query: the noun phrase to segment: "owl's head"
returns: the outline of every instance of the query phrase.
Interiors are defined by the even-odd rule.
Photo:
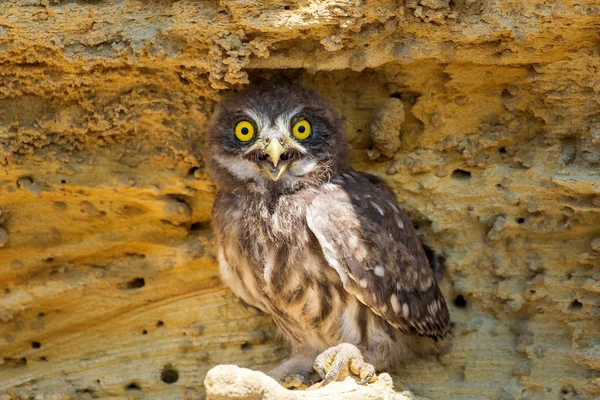
[[[348,167],[347,145],[338,117],[326,101],[316,91],[295,85],[271,83],[253,87],[245,91],[231,95],[217,105],[209,127],[208,151],[209,165],[213,179],[223,188],[231,189],[245,187],[255,191],[272,190],[283,192],[295,191],[303,187],[320,184],[328,180],[338,171]]]

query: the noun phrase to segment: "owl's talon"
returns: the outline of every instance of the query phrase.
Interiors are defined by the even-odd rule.
[[[369,364],[365,363],[368,367],[372,368],[372,371],[369,370],[367,373],[366,378],[361,381],[358,382],[359,385],[364,385],[370,382],[375,376],[375,370],[373,366]]]
[[[279,382],[281,385],[287,389],[304,389],[308,388],[313,384],[312,380],[308,377],[302,374],[298,373],[292,373],[294,374],[289,374],[280,379]]]
[[[331,348],[320,354],[316,359],[313,366],[315,370],[323,380],[322,384],[324,385],[336,380],[343,378],[349,375],[354,375],[361,380],[357,383],[363,385],[371,381],[375,376],[375,368],[370,364],[366,363],[360,351],[352,344],[344,343]]]

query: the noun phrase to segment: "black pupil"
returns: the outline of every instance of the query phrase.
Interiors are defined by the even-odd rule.
[[[306,129],[305,126],[299,126],[298,128],[298,132],[300,133],[304,133]]]
[[[241,132],[243,135],[247,135],[249,133],[249,129],[247,127],[243,127],[241,130]]]

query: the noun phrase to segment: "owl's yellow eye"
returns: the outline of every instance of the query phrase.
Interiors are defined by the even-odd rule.
[[[235,134],[237,139],[243,142],[247,142],[251,140],[254,136],[254,126],[248,121],[241,121],[236,124],[235,130]]]
[[[299,140],[304,140],[308,138],[311,134],[311,126],[309,122],[305,120],[302,120],[293,125],[292,132],[295,138]]]

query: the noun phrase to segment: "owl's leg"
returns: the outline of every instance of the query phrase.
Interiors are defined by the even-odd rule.
[[[271,370],[267,374],[279,382],[283,386],[290,389],[302,389],[310,387],[318,378],[313,369],[312,366],[315,354],[301,353],[283,362]]]
[[[323,385],[335,380],[342,379],[351,374],[354,375],[360,379],[359,384],[365,384],[370,382],[375,376],[375,367],[365,362],[363,356],[358,348],[351,344],[343,343],[337,346],[332,347],[319,355],[316,359],[313,366],[323,380]]]

